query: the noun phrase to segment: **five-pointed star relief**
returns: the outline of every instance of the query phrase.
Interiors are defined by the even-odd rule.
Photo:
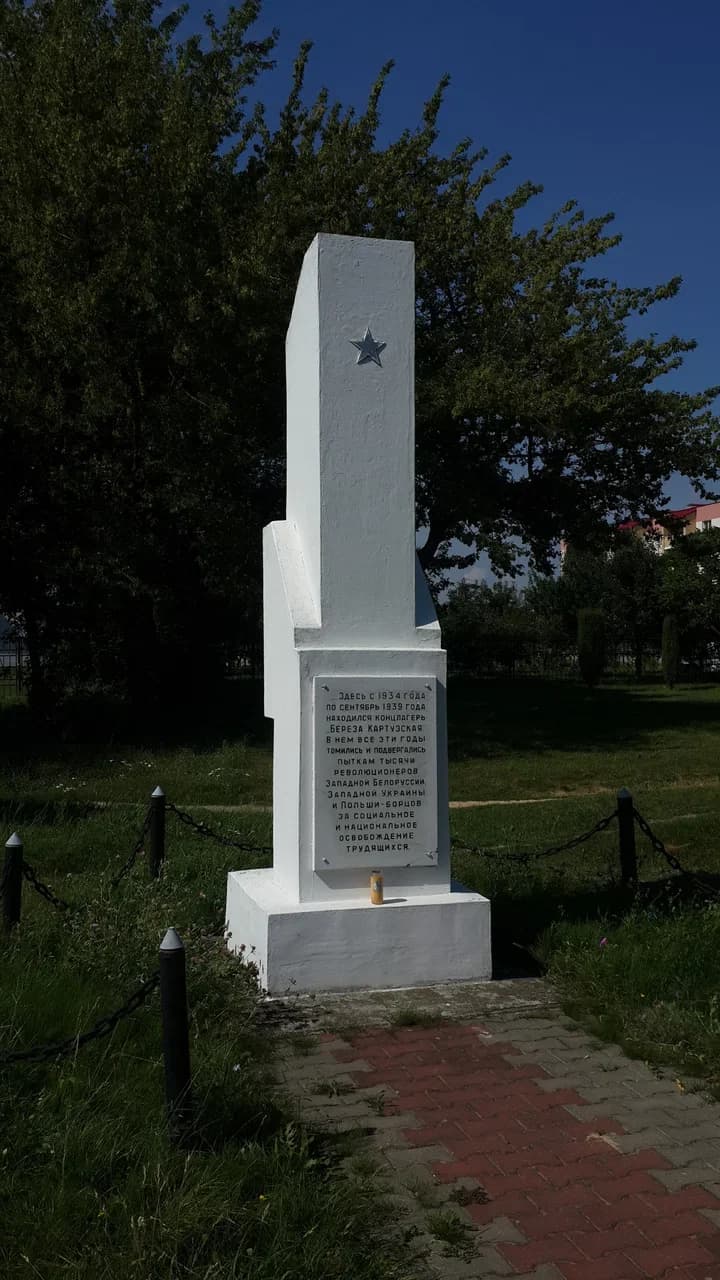
[[[357,341],[355,340],[350,340],[352,345],[358,350],[359,354],[357,360],[357,364],[361,365],[372,361],[376,364],[381,367],[380,355],[385,348],[387,344],[383,342],[377,342],[373,337],[370,328],[368,326],[362,339]]]

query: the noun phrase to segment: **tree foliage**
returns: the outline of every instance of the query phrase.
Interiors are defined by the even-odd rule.
[[[662,633],[662,645],[661,654],[663,675],[666,685],[672,689],[678,681],[680,657],[680,638],[677,618],[671,614],[667,614],[663,620]]]
[[[559,640],[559,628],[532,610],[523,593],[512,585],[462,582],[452,587],[440,611],[444,645],[447,649],[454,669],[473,673],[479,671],[512,672],[519,658],[535,647]]]
[[[664,609],[677,617],[683,644],[689,652],[701,650],[709,644],[717,645],[720,640],[720,528],[696,532],[677,539],[672,548],[662,556],[662,577],[661,600]]]
[[[584,608],[578,612],[578,663],[582,677],[589,686],[595,686],[602,677],[605,665],[605,621],[602,611],[598,609]]]
[[[227,627],[246,601],[258,541],[246,538],[274,510],[267,477],[278,465],[255,401],[253,320],[244,302],[249,277],[243,262],[236,147],[221,149],[245,127],[243,93],[267,64],[272,40],[248,43],[245,35],[258,7],[246,2],[220,28],[210,24],[208,46],[175,40],[179,13],[156,24],[150,0],[124,0],[111,9],[98,0],[59,0],[31,5],[11,0],[0,9],[0,261],[5,288],[0,324],[1,365],[0,440],[3,457],[0,503],[3,549],[0,596],[5,611],[19,616],[28,634],[36,698],[45,683],[128,690],[141,703],[182,678],[187,688],[204,632]]]
[[[661,390],[657,380],[680,364],[692,341],[628,337],[627,321],[678,292],[677,278],[652,288],[621,288],[594,268],[617,243],[609,215],[588,218],[571,200],[539,228],[520,232],[516,218],[540,189],[529,182],[500,197],[493,186],[509,157],[492,162],[466,139],[446,153],[438,146],[438,121],[447,81],[429,98],[418,125],[385,145],[378,140],[385,67],[360,114],[321,95],[307,102],[303,82],[310,46],[303,46],[277,127],[245,99],[270,68],[275,33],[255,36],[260,0],[246,0],[221,23],[208,15],[203,35],[180,38],[181,11],[161,18],[155,0],[3,0],[0,12],[0,259],[4,290],[0,329],[0,447],[4,461],[0,494],[0,609],[21,620],[30,640],[36,693],[72,685],[127,690],[142,703],[190,674],[209,636],[237,636],[257,617],[260,529],[282,511],[285,332],[303,252],[317,230],[415,240],[417,261],[417,517],[426,534],[422,560],[435,579],[486,550],[497,567],[511,572],[521,551],[542,568],[564,534],[580,545],[607,538],[614,517],[654,514],[663,507],[662,484],[677,469],[702,484],[719,478],[718,425],[710,410],[715,388],[692,395]]]

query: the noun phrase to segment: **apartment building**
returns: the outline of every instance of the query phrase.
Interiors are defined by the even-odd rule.
[[[713,528],[720,528],[720,502],[693,504],[682,508],[670,510],[667,514],[680,524],[679,533],[684,535]],[[667,550],[678,535],[678,528],[671,530],[655,522],[646,523],[635,520],[626,520],[618,526],[619,530],[633,533],[639,537],[652,535],[652,544],[661,552]]]

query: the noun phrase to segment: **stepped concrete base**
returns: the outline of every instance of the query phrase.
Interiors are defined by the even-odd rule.
[[[478,894],[464,891],[392,899],[377,907],[362,899],[322,900],[298,903],[290,901],[273,879],[272,869],[231,872],[228,877],[227,914],[229,948],[236,953],[244,946],[246,957],[258,965],[261,985],[272,995],[300,992],[401,988],[457,981],[489,980],[492,975],[490,917],[490,901]]]

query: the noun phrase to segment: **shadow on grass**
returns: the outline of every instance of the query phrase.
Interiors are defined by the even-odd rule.
[[[307,1145],[307,1154],[314,1164],[336,1165],[357,1151],[359,1143],[375,1131],[371,1121],[366,1125],[358,1124],[348,1130],[333,1132],[322,1130],[297,1120],[292,1106],[286,1107],[265,1097],[260,1104],[251,1097],[233,1098],[224,1083],[216,1086],[204,1096],[187,1130],[177,1132],[178,1143],[186,1150],[207,1154],[219,1154],[226,1148],[248,1143],[265,1147],[295,1128],[302,1132],[302,1139]]]
[[[0,801],[0,825],[4,827],[25,827],[35,824],[46,826],[64,826],[77,824],[103,811],[103,806],[96,802],[50,801],[27,799],[13,799]]]
[[[211,1089],[203,1098],[201,1105],[197,1107],[191,1125],[182,1136],[183,1148],[206,1152],[218,1152],[229,1145],[249,1142],[263,1144],[272,1140],[286,1129],[290,1118],[282,1108],[270,1100],[264,1098],[260,1104],[248,1097],[233,1097],[224,1082]]]
[[[609,684],[593,690],[571,680],[473,680],[454,678],[448,688],[450,760],[501,758],[519,752],[525,755],[550,751],[604,751],[643,746],[656,733],[720,728],[720,685],[682,686],[671,692],[660,685]],[[262,681],[244,678],[227,681],[200,704],[188,705],[180,691],[175,705],[164,710],[132,715],[122,704],[92,701],[67,707],[62,725],[38,725],[26,705],[0,705],[0,752],[10,760],[14,757],[67,755],[69,748],[77,761],[91,763],[99,752],[122,743],[151,748],[192,747],[195,752],[211,752],[224,742],[244,741],[250,745],[271,748],[273,724],[264,716]]]
[[[604,928],[620,923],[624,918],[640,909],[653,914],[656,918],[671,917],[680,909],[701,907],[720,899],[720,875],[699,872],[688,876],[678,875],[641,883],[635,888],[615,884],[571,890],[561,887],[538,886],[519,893],[497,893],[492,896],[492,937],[493,977],[499,979],[542,975],[544,967],[537,956],[536,948],[541,936],[551,925],[561,921],[572,924],[597,922],[599,944]]]
[[[120,743],[149,748],[191,747],[196,752],[213,752],[224,742],[244,741],[253,746],[270,746],[272,742],[272,723],[264,717],[262,681],[244,678],[227,681],[200,704],[187,704],[180,691],[174,706],[142,714],[134,713],[120,703],[95,700],[75,703],[64,709],[62,723],[38,722],[27,704],[0,705],[0,753],[10,760],[14,757],[66,755],[71,748],[74,759],[90,763],[99,754]]]
[[[449,757],[456,761],[472,758],[497,758],[517,752],[526,754],[555,750],[574,752],[639,747],[654,734],[669,731],[720,729],[720,685],[691,685],[669,691],[660,685],[605,685],[593,690],[571,680],[477,680],[455,679],[448,683]]]

